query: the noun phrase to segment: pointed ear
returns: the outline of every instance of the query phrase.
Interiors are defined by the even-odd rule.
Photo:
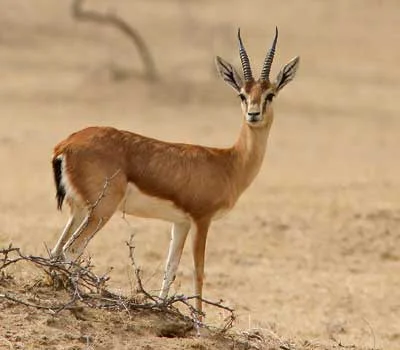
[[[300,57],[298,56],[294,58],[291,61],[285,65],[279,73],[275,82],[276,90],[278,91],[282,89],[285,85],[291,81],[292,81],[296,74],[296,72],[299,66]]]
[[[243,85],[242,80],[232,65],[218,56],[217,56],[215,60],[217,68],[218,71],[223,80],[236,90],[234,91],[240,92],[241,88]]]

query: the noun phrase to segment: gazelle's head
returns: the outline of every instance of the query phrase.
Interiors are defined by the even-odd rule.
[[[238,32],[239,51],[244,77],[244,82],[233,66],[221,58],[217,56],[216,59],[217,68],[224,81],[234,88],[241,100],[242,108],[246,122],[249,126],[256,127],[267,125],[272,117],[272,104],[274,99],[283,87],[294,78],[299,64],[299,56],[295,57],[282,68],[274,82],[271,82],[269,75],[275,52],[278,35],[278,29],[276,28],[275,37],[271,47],[266,56],[259,80],[254,79],[252,73],[249,59],[240,36],[240,28]]]

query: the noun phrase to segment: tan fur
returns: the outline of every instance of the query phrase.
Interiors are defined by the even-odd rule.
[[[257,81],[257,82],[253,80],[254,81],[246,82],[243,88],[245,92],[249,95],[251,94],[254,101],[256,101],[260,103],[262,101],[260,101],[262,93],[266,91],[271,88],[271,83],[267,81]]]

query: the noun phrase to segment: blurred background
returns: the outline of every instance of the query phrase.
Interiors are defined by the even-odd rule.
[[[271,77],[294,56],[301,55],[301,65],[296,79],[284,89],[275,103],[275,121],[272,129],[265,163],[260,175],[229,216],[215,223],[209,236],[207,252],[205,298],[224,299],[238,311],[238,327],[261,327],[300,339],[312,339],[322,343],[336,341],[373,348],[397,349],[400,341],[400,188],[399,142],[400,26],[400,4],[397,0],[275,1],[114,0],[75,2],[75,13],[72,1],[36,0],[2,0],[0,9],[0,246],[12,242],[31,254],[46,254],[45,244],[52,248],[67,219],[68,212],[57,213],[50,161],[54,145],[74,131],[90,125],[110,125],[170,141],[195,143],[223,147],[231,145],[237,136],[241,121],[239,102],[234,92],[217,77],[213,56],[220,55],[240,69],[236,35],[239,26],[255,73],[259,72],[277,25],[281,31]],[[129,293],[132,282],[125,242],[133,230],[136,235],[138,262],[144,270],[146,287],[155,290],[159,288],[169,240],[169,224],[130,218],[128,225],[117,215],[92,241],[88,250],[100,272],[113,265],[112,282],[116,289]],[[192,294],[190,244],[187,245],[174,288],[176,292]],[[121,29],[121,21],[133,29],[133,37]],[[136,35],[148,51],[138,50]],[[221,315],[210,313],[208,320],[217,320]]]

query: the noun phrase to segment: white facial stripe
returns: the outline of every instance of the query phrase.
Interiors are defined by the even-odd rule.
[[[260,111],[260,104],[252,103],[251,103],[248,108],[248,113],[259,113]]]

